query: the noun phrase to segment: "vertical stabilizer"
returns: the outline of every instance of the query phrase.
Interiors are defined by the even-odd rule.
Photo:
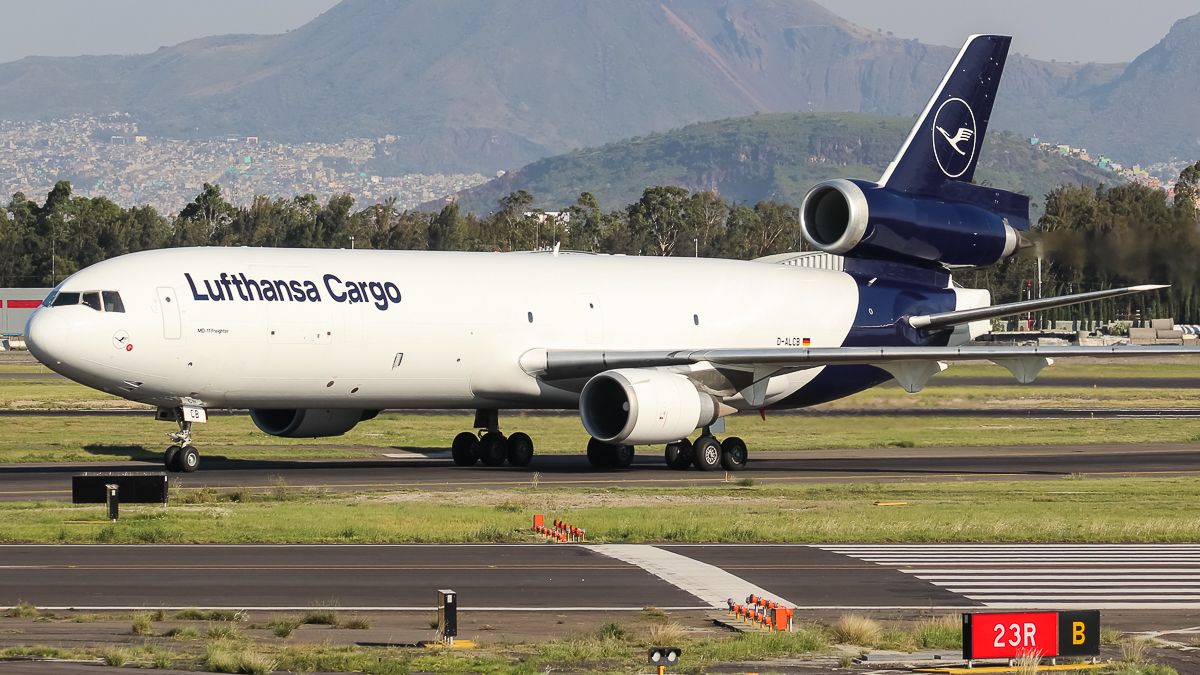
[[[884,172],[879,184],[896,191],[932,195],[940,194],[946,183],[956,181],[970,184],[976,167],[1011,40],[1009,36],[987,35],[973,35],[967,40],[894,159]]]

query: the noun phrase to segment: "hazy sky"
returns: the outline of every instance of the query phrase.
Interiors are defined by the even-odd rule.
[[[1200,0],[870,0],[818,0],[831,10],[870,29],[878,28],[931,43],[958,46],[968,33],[995,32],[1015,35],[1013,50],[1039,58],[1072,61],[1128,61],[1157,42],[1177,19],[1200,12]],[[337,0],[4,0],[0,31],[0,63],[32,55],[121,54],[142,53],[193,38],[226,33],[277,33],[297,27],[335,4]]]

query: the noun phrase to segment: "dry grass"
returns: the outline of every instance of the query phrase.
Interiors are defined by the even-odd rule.
[[[37,618],[40,614],[40,610],[35,606],[29,603],[20,600],[16,605],[7,610],[5,615],[10,618]]]
[[[866,647],[871,647],[878,644],[883,633],[881,625],[873,619],[855,614],[843,614],[830,628],[835,640],[840,643]]]
[[[242,673],[252,675],[266,675],[275,671],[278,662],[267,655],[256,652],[248,648],[235,649],[224,645],[210,645],[206,651],[203,663],[204,668],[210,672],[227,673]]]
[[[1017,657],[1014,664],[1015,668],[1013,672],[1017,675],[1037,675],[1041,661],[1041,657],[1036,653],[1026,653]]]
[[[1147,655],[1151,642],[1143,638],[1137,638],[1131,637],[1120,642],[1122,661],[1124,664],[1137,665],[1148,663]]]
[[[647,636],[649,646],[677,646],[683,642],[687,637],[688,630],[682,625],[676,622],[669,622],[652,625],[649,629]]]
[[[141,612],[133,614],[130,632],[134,635],[148,635],[152,633],[152,615],[147,612]]]

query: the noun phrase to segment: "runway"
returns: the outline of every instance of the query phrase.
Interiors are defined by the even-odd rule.
[[[288,610],[330,605],[350,610],[424,611],[431,609],[437,588],[457,590],[463,611],[639,611],[647,605],[676,610],[722,609],[726,598],[739,599],[753,591],[806,610],[1093,609],[1192,612],[1200,608],[1200,545],[661,545],[510,544],[488,545],[185,546],[181,545],[2,546],[0,554],[0,607],[25,601],[43,608],[93,611],[147,607]]]
[[[631,470],[593,471],[583,456],[553,455],[536,456],[529,468],[456,467],[445,452],[429,455],[410,453],[377,460],[228,460],[204,457],[200,471],[192,474],[171,474],[172,480],[183,488],[235,488],[271,490],[282,484],[294,489],[315,488],[335,491],[500,489],[529,486],[602,488],[612,486],[665,487],[716,485],[746,478],[758,484],[780,483],[1058,479],[1070,475],[1107,476],[1183,476],[1200,474],[1200,455],[1193,444],[1114,444],[1108,445],[899,448],[752,453],[747,469],[727,477],[723,471],[668,470],[656,448],[638,455]],[[158,462],[127,461],[102,463],[0,464],[0,501],[69,500],[71,475],[87,471],[162,471]]]

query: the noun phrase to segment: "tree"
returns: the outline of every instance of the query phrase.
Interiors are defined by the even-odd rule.
[[[227,245],[232,243],[231,233],[228,228],[234,219],[235,207],[226,202],[218,185],[204,183],[200,194],[180,212],[170,244],[176,246]]]
[[[1185,214],[1190,213],[1193,221],[1197,220],[1196,214],[1200,209],[1200,161],[1182,170],[1176,185],[1174,201],[1175,208],[1183,209]]]
[[[678,249],[685,241],[690,244],[696,228],[688,217],[687,201],[689,192],[683,188],[672,186],[646,188],[638,202],[629,206],[627,210],[628,226],[631,232],[643,238],[647,245],[646,253],[663,256],[676,255]]]

